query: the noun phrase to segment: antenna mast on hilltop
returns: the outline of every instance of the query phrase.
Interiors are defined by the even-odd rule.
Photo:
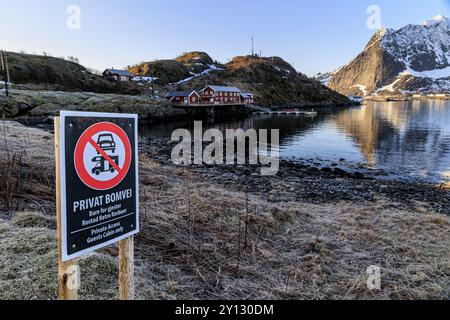
[[[254,56],[255,55],[254,50],[254,36],[251,37],[252,47],[252,56]]]

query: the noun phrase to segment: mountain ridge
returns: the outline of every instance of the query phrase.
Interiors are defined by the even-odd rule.
[[[155,91],[161,98],[167,91],[186,89],[199,89],[209,84],[236,86],[242,90],[254,93],[256,100],[261,106],[279,108],[291,107],[340,106],[354,104],[348,98],[324,86],[319,82],[299,72],[295,68],[280,57],[262,57],[255,55],[241,56],[235,57],[228,63],[222,64],[213,60],[206,52],[196,51],[183,54],[173,59],[159,60],[141,63],[126,68],[138,77],[154,77]],[[139,95],[148,94],[151,90],[151,83],[143,81],[139,82],[110,82],[91,72],[80,64],[62,59],[45,56],[31,55],[16,53],[8,53],[8,57],[12,78],[15,88],[32,86],[35,90],[77,91]]]

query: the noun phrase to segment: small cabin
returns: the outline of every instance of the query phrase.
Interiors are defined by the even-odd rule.
[[[127,82],[132,80],[134,76],[133,74],[126,70],[108,69],[103,72],[103,78],[110,81],[114,81]]]
[[[192,105],[199,104],[200,102],[200,95],[194,90],[189,90],[191,91],[171,92],[169,93],[164,97],[168,100],[173,103],[177,105]]]
[[[250,93],[246,93],[244,92],[240,94],[241,102],[245,104],[253,104],[254,102],[254,95]]]
[[[203,89],[199,91],[201,100],[203,103],[216,104],[241,104],[241,98],[240,94],[242,93],[241,90],[235,87],[209,85]]]

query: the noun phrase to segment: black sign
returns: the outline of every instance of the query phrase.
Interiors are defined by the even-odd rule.
[[[85,113],[61,111],[60,139],[61,173],[61,199],[62,203],[61,224],[62,258],[66,261],[111,244],[138,233],[139,227],[139,214],[137,132],[137,115]]]

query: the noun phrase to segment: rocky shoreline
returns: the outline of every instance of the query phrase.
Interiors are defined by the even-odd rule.
[[[347,171],[340,168],[335,163],[324,167],[317,163],[303,163],[281,160],[279,172],[276,176],[265,177],[260,175],[260,166],[251,165],[191,166],[185,168],[200,175],[207,181],[211,181],[229,189],[247,192],[263,197],[272,202],[307,201],[315,204],[343,201],[371,201],[380,196],[388,197],[392,201],[412,209],[418,205],[450,216],[450,192],[448,186],[410,181],[384,179],[385,173],[381,171],[377,171],[373,174],[357,171]],[[165,166],[175,166],[170,159],[173,143],[164,138],[142,138],[140,145],[140,152],[148,155]]]

